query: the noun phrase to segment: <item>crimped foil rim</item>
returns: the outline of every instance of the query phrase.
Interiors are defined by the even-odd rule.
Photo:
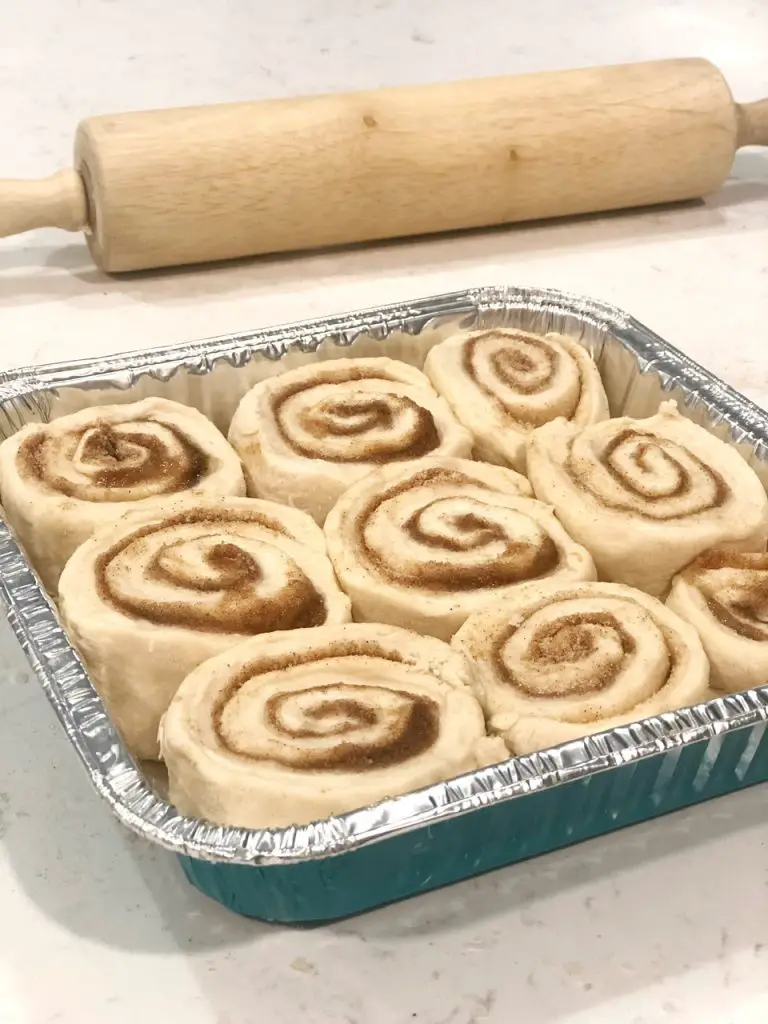
[[[93,784],[125,826],[170,851],[210,861],[259,865],[291,864],[333,856],[488,806],[563,784],[733,731],[768,723],[768,686],[652,718],[498,765],[311,825],[282,829],[258,830],[218,826],[183,816],[153,792],[118,736],[77,655],[60,626],[55,611],[9,528],[0,520],[0,589],[11,625]],[[491,286],[270,329],[228,335],[169,348],[14,370],[0,376],[0,409],[62,387],[90,386],[128,388],[144,373],[165,380],[182,370],[204,375],[219,359],[243,366],[255,352],[276,360],[295,347],[310,353],[327,339],[348,346],[360,335],[386,336],[394,331],[414,334],[443,317],[467,319],[518,308],[578,319],[618,340],[669,389],[681,385],[693,392],[717,422],[727,424],[734,441],[768,449],[768,415],[621,310],[602,303],[552,290]]]

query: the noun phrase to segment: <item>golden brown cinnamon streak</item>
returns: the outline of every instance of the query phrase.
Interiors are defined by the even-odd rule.
[[[157,731],[160,718],[181,680],[199,663],[258,633],[349,621],[350,603],[339,589],[326,554],[322,533],[310,518],[299,511],[246,497],[215,500],[169,500],[164,507],[128,514],[116,523],[97,531],[69,560],[60,579],[60,604],[63,623],[85,661],[93,681],[129,748],[139,758],[158,757]]]
[[[454,335],[430,350],[425,363],[425,372],[439,393],[445,397],[457,417],[472,433],[475,439],[474,451],[479,458],[525,471],[527,438],[532,430],[557,417],[563,417],[582,427],[609,417],[608,403],[597,367],[586,349],[573,339],[552,332],[542,336],[515,329],[496,328]]]
[[[768,552],[737,552],[725,549],[712,549],[697,558],[673,579],[666,605],[696,628],[709,658],[711,667],[711,684],[714,692],[732,693],[768,684]]]
[[[181,812],[222,824],[259,828],[299,825],[362,807],[504,759],[504,743],[486,736],[482,710],[473,693],[471,665],[441,641],[396,628],[374,624],[347,624],[263,635],[199,666],[180,686],[161,724],[161,745],[169,776],[171,800]]]
[[[216,428],[196,409],[163,399],[151,398],[134,403],[85,409],[45,424],[30,424],[0,445],[0,491],[6,518],[18,536],[47,589],[55,594],[58,578],[68,557],[97,527],[113,521],[131,509],[145,507],[179,494],[220,495],[244,495],[245,483],[239,458]]]
[[[561,419],[536,430],[529,441],[528,472],[537,497],[551,504],[571,536],[591,550],[601,578],[637,587],[656,596],[665,596],[673,575],[704,550],[720,544],[738,550],[764,550],[768,533],[768,498],[758,477],[736,450],[681,415],[674,402],[663,402],[657,414],[642,420],[623,417],[581,429]]]
[[[243,461],[250,493],[301,508],[322,524],[335,499],[350,485],[379,466],[406,462],[428,455],[470,455],[472,436],[458,421],[421,372],[404,363],[387,358],[337,359],[290,371],[257,384],[242,400],[230,426],[229,439]]]
[[[706,700],[708,696],[708,661],[696,630],[653,597],[618,583],[531,583],[471,616],[454,637],[451,645],[474,663],[483,705],[490,720],[491,731],[502,734],[513,753],[524,754]]]
[[[448,640],[469,614],[527,580],[549,578],[580,580],[596,578],[594,564],[586,549],[572,541],[548,507],[531,498],[529,482],[512,470],[456,458],[428,458],[402,466],[385,466],[348,488],[331,511],[324,525],[328,550],[341,585],[352,599],[355,618],[406,626]]]

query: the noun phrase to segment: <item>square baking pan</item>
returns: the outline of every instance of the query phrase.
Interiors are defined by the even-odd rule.
[[[308,922],[341,917],[443,885],[768,780],[768,687],[722,698],[506,762],[366,808],[306,826],[261,831],[220,826],[182,816],[165,800],[162,773],[136,764],[128,754],[19,544],[0,520],[0,589],[9,621],[94,786],[126,827],[177,854],[190,881],[217,901],[245,915],[281,922]],[[6,437],[27,422],[48,420],[89,405],[132,401],[154,394],[194,405],[225,430],[240,398],[257,380],[310,361],[352,355],[388,355],[421,366],[429,347],[456,330],[510,325],[535,332],[559,331],[579,340],[597,360],[614,415],[644,416],[655,412],[661,399],[676,398],[682,413],[736,447],[765,483],[768,478],[768,415],[628,315],[611,306],[549,290],[491,286],[277,328],[225,336],[173,348],[18,370],[0,375],[0,437]]]

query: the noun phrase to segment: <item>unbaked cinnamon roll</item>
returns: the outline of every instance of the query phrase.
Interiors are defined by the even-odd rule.
[[[473,694],[471,666],[442,642],[383,625],[349,624],[265,635],[203,664],[181,684],[161,724],[161,746],[169,777],[171,800],[182,813],[225,825],[261,828],[300,825],[362,807],[503,760],[507,755],[503,742],[486,736],[482,709]]]
[[[600,577],[634,586],[659,597],[667,592],[673,574],[707,548],[721,544],[737,550],[764,550],[768,533],[768,500],[760,480],[737,451],[678,413],[675,402],[664,402],[655,416],[640,420],[624,417],[581,429],[561,419],[536,430],[529,442],[528,473],[537,497],[551,504],[569,533],[592,552]]]
[[[697,632],[655,598],[620,584],[599,583],[565,584],[546,582],[527,585],[469,618],[453,639],[451,646],[472,660],[491,731],[502,734],[512,752],[522,755],[706,700],[708,696],[708,662]]]
[[[159,721],[180,682],[198,664],[256,634],[349,621],[349,602],[339,589],[326,554],[322,532],[310,518],[300,511],[246,498],[168,501],[164,507],[134,512],[95,533],[69,560],[60,579],[60,612],[66,629],[83,657],[95,686],[134,756],[150,759],[158,757],[157,733]]]
[[[687,621],[698,631],[710,662],[712,689],[718,693],[735,692],[768,684],[768,555],[764,552],[737,552],[715,548],[698,557],[673,580],[666,605]]]
[[[550,578],[577,580],[595,579],[594,563],[586,549],[572,541],[547,506],[531,498],[527,480],[511,470],[464,459],[426,459],[404,466],[384,466],[348,489],[330,512],[325,527],[328,550],[342,588],[351,596],[355,619],[403,625],[447,640],[470,614],[528,580]]]
[[[245,483],[238,456],[211,422],[195,409],[159,398],[150,398],[135,403],[85,409],[45,424],[30,424],[0,445],[0,493],[6,518],[20,540],[48,591],[55,593],[59,576],[69,556],[97,527],[113,521],[133,508],[150,505],[177,494],[244,495]]]
[[[475,439],[475,454],[479,458],[525,471],[527,437],[534,428],[561,416],[582,427],[609,417],[608,403],[597,367],[587,351],[577,342],[563,335],[551,333],[541,336],[517,330],[499,328],[450,337],[429,351],[424,369],[436,389],[448,402],[457,417],[472,433]]]
[[[336,359],[295,370],[259,383],[241,401],[230,428],[229,439],[244,463],[249,493],[301,508],[322,524],[335,499],[351,484],[382,464],[400,463],[429,455],[470,455],[472,436],[459,424],[443,399],[438,396],[422,373],[404,363],[385,358]]]

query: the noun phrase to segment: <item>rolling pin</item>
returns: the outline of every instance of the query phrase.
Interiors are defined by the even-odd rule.
[[[697,198],[715,191],[727,179],[737,147],[768,144],[768,99],[738,106],[719,70],[703,59],[679,59],[626,65],[343,94],[91,117],[77,127],[74,168],[37,182],[0,181],[0,237],[46,226],[85,232],[94,261],[107,272],[122,272],[611,210]]]

